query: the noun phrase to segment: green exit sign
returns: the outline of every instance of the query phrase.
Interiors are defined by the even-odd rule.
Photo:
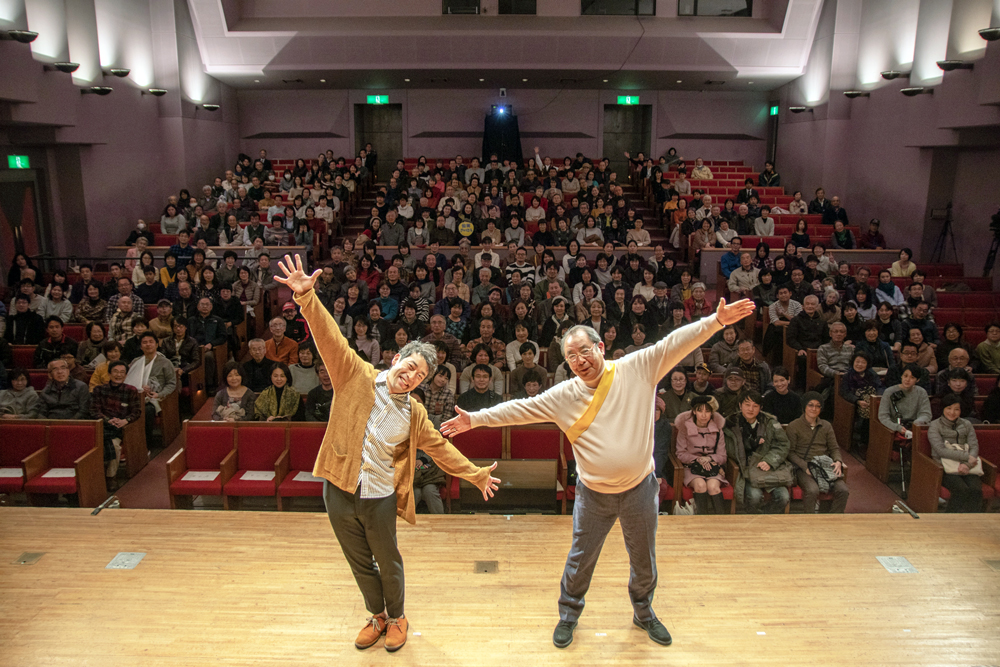
[[[774,105],[770,107],[770,116],[778,116],[779,114],[779,107],[778,105]]]
[[[640,100],[639,96],[617,96],[617,103],[620,105],[636,105],[640,104]]]
[[[11,169],[30,169],[29,157],[24,155],[8,155],[8,167]]]
[[[388,104],[388,95],[367,95],[367,103],[377,105]]]

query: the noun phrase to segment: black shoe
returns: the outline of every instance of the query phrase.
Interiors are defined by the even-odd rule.
[[[573,632],[577,624],[576,622],[561,620],[557,625],[553,634],[553,643],[558,648],[565,648],[571,644],[573,640]]]
[[[655,642],[662,645],[667,646],[671,645],[672,641],[671,635],[662,623],[657,618],[647,621],[641,621],[633,616],[633,624],[646,631],[649,637]]]

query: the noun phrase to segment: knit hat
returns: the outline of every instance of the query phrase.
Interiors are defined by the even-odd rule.
[[[813,391],[809,391],[803,394],[802,401],[803,408],[805,408],[811,401],[815,400],[819,402],[822,407],[823,401],[822,396],[820,393]]]

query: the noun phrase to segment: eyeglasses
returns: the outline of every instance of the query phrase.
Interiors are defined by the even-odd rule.
[[[578,360],[582,358],[583,359],[592,360],[599,356],[597,349],[597,344],[595,343],[590,347],[583,350],[578,354],[569,354],[565,356],[565,360],[572,365],[575,365]]]

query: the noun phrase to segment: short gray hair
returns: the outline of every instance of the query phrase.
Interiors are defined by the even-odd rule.
[[[434,374],[437,366],[437,349],[433,344],[416,341],[412,341],[408,343],[399,351],[400,359],[405,359],[416,354],[422,357],[426,363],[428,368],[427,378],[431,378]]]
[[[601,342],[601,338],[598,332],[590,326],[584,325],[575,325],[568,330],[561,340],[561,350],[565,355],[565,347],[566,341],[577,334],[582,333],[587,336],[588,340],[592,343],[597,343]]]

